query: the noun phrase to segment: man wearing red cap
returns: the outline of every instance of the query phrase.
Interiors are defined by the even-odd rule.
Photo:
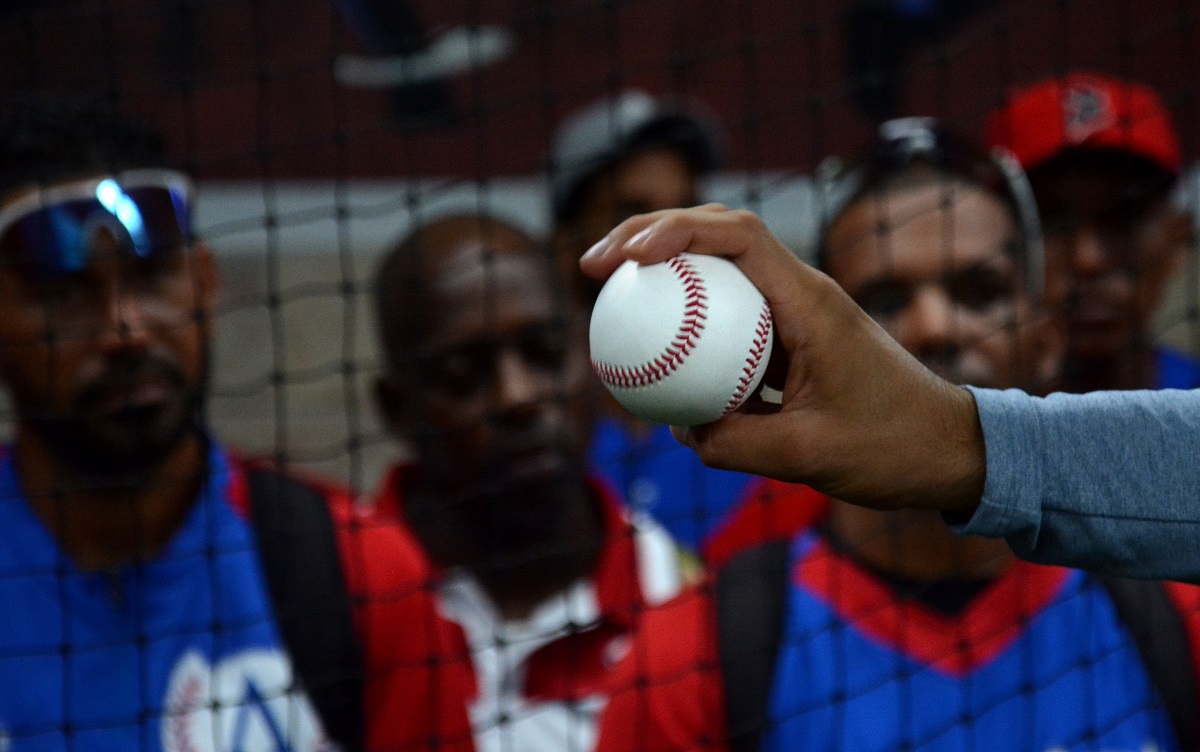
[[[1147,330],[1168,281],[1181,265],[1193,237],[1192,219],[1171,200],[1183,165],[1178,140],[1162,101],[1150,88],[1092,73],[1074,72],[1061,78],[1045,80],[1015,92],[989,119],[985,135],[989,145],[1009,148],[1026,168],[1042,217],[1047,257],[1046,296],[1064,313],[1069,331],[1068,360],[1061,387],[1069,391],[1157,388],[1194,388],[1200,385],[1200,365],[1182,354],[1155,347]]]

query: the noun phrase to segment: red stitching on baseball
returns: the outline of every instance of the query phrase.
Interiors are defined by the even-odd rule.
[[[746,363],[739,383],[725,409],[723,415],[728,414],[739,407],[746,396],[758,367],[761,362],[770,338],[772,319],[768,305],[764,302]]]
[[[685,293],[684,315],[679,328],[671,342],[664,352],[649,362],[636,366],[619,366],[591,359],[592,367],[603,383],[613,387],[632,388],[651,385],[663,379],[676,370],[695,346],[707,320],[708,298],[703,279],[696,268],[686,259],[681,256],[675,256],[666,263],[676,274],[683,285]]]

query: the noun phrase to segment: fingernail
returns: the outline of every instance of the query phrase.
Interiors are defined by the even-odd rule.
[[[627,249],[639,249],[648,239],[653,234],[654,226],[652,225],[644,229],[633,236],[627,241],[626,246]]]
[[[611,247],[612,243],[611,236],[607,235],[592,246],[582,255],[581,260],[586,260],[598,257]]]

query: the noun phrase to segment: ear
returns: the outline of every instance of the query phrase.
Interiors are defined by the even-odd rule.
[[[190,257],[189,270],[193,280],[194,287],[197,297],[197,307],[203,314],[206,321],[212,321],[215,315],[219,289],[219,271],[210,247],[203,241],[197,241],[192,245]]]

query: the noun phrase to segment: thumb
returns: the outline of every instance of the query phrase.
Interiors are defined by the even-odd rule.
[[[787,482],[799,482],[805,475],[802,458],[797,453],[798,441],[790,421],[782,420],[779,414],[758,415],[734,412],[712,423],[689,427],[671,427],[672,433],[677,440],[697,453],[703,463],[714,468],[736,470],[752,474],[768,476]],[[786,466],[789,471],[785,477],[781,476],[781,468]]]

